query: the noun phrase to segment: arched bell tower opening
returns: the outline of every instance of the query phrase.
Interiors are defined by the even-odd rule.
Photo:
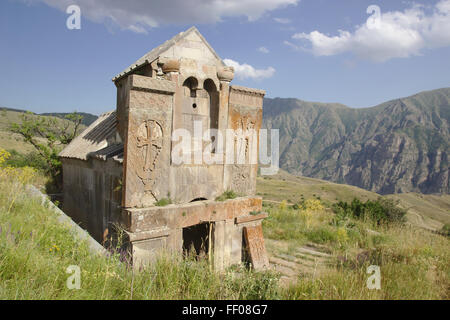
[[[219,92],[216,85],[212,79],[205,79],[203,86],[204,90],[206,91],[209,102],[209,128],[211,131],[211,141],[213,144],[212,153],[215,153],[217,145],[215,139],[216,139],[215,134],[219,127]]]
[[[183,86],[185,89],[185,96],[192,97],[190,98],[195,98],[197,97],[198,81],[195,77],[189,77],[184,81]]]

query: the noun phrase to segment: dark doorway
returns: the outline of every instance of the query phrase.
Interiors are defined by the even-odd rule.
[[[209,252],[209,247],[210,223],[204,223],[185,228],[183,228],[183,251],[185,255],[194,255],[198,257],[204,256],[207,257]]]

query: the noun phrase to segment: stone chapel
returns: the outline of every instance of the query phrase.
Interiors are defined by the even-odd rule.
[[[106,233],[111,235],[118,226],[125,232],[127,246],[134,266],[149,263],[161,249],[182,253],[187,251],[204,252],[211,258],[216,269],[221,270],[233,264],[248,262],[257,270],[268,266],[261,225],[267,214],[262,211],[262,199],[255,196],[258,165],[245,157],[244,163],[193,161],[179,164],[174,157],[178,144],[173,134],[182,132],[179,138],[192,135],[192,144],[181,152],[184,159],[193,157],[197,148],[204,148],[209,138],[197,139],[194,131],[200,126],[202,130],[213,129],[225,136],[229,129],[241,132],[251,128],[257,131],[261,128],[264,91],[229,84],[234,76],[234,70],[223,62],[196,28],[192,27],[152,50],[112,79],[118,91],[116,110],[103,114],[60,153],[63,167],[64,211],[91,234],[98,242],[103,243]],[[215,146],[209,151],[217,158],[225,158],[228,149]],[[216,199],[227,191],[232,191],[240,196],[232,199]],[[258,145],[258,137],[244,141]],[[236,140],[231,139],[224,142],[234,144]],[[215,137],[208,142],[213,147]]]

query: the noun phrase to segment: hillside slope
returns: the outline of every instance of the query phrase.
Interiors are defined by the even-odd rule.
[[[450,87],[390,101],[371,108],[355,109],[339,104],[328,104],[302,101],[295,99],[264,99],[264,127],[269,128],[280,129],[280,163],[282,168],[294,174],[306,176],[354,185],[365,189],[383,194],[411,192],[430,193],[449,193],[450,189],[449,174],[450,124]]]
[[[12,123],[21,123],[21,117],[25,111],[8,109],[4,108],[6,109],[0,110],[0,148],[3,148],[7,150],[14,150],[21,153],[25,154],[35,150],[31,144],[25,143],[20,135],[10,131],[10,127]],[[32,114],[33,117],[41,117],[54,118],[56,122],[59,127],[64,127],[64,124],[69,120],[61,119],[60,117],[46,116],[36,114]],[[81,124],[78,132],[82,132],[86,127],[84,124]],[[42,143],[46,141],[41,138],[37,139]]]
[[[273,202],[277,203],[285,200],[291,204],[300,202],[301,198],[307,199],[318,197],[323,201],[333,203],[339,201],[345,201],[350,202],[356,197],[363,201],[370,200],[375,200],[381,195],[354,186],[334,183],[328,181],[311,178],[294,176],[280,169],[278,174],[273,176],[257,177],[257,194],[263,197],[264,201],[269,203]],[[440,230],[444,225],[450,223],[450,195],[430,195],[414,193],[405,193],[403,194],[396,194],[386,195],[386,197],[395,199],[400,201],[399,205],[408,210],[407,219],[413,225],[430,230]]]

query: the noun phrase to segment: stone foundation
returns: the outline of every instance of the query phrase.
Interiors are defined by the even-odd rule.
[[[127,233],[129,238],[134,265],[139,266],[152,261],[161,249],[179,253],[183,252],[184,243],[183,230],[186,236],[190,228],[204,224],[206,228],[210,228],[205,237],[205,251],[211,249],[215,270],[222,270],[231,265],[243,262],[243,251],[244,227],[255,226],[260,226],[263,219],[267,217],[267,213],[262,213],[262,199],[258,197],[242,197],[221,202],[217,201],[199,201],[181,205],[170,205],[162,207],[153,207],[138,209],[127,209],[122,212],[127,226]]]

